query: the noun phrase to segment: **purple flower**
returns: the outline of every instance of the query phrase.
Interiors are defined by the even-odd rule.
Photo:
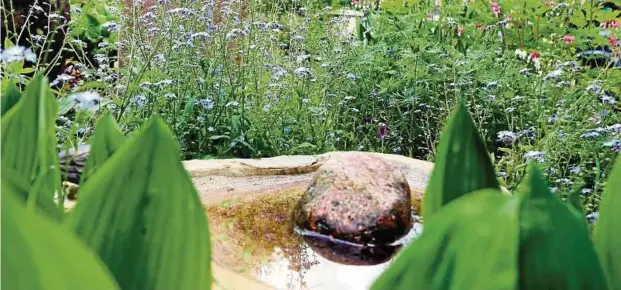
[[[379,124],[378,133],[378,137],[380,140],[384,140],[388,135],[388,128],[386,124],[385,123],[381,123]]]
[[[608,147],[610,147],[613,152],[617,152],[621,151],[621,140],[617,139],[613,139],[613,140],[603,143],[603,146]]]

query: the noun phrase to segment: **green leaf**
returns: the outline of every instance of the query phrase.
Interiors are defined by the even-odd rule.
[[[97,18],[88,13],[83,13],[79,22],[78,31],[83,32],[85,37],[92,42],[97,42],[101,34],[101,24]]]
[[[2,238],[1,249],[2,253],[1,270],[1,288],[14,290],[61,289],[72,289],[76,290],[87,289],[119,289],[105,266],[92,251],[87,248],[73,233],[64,228],[26,210],[23,204],[11,187],[6,186],[4,177],[2,183],[1,206],[1,232]]]
[[[616,163],[608,179],[600,205],[600,216],[594,230],[594,243],[601,262],[610,284],[610,289],[621,289],[621,259],[621,231],[621,154],[617,158]]]
[[[0,116],[4,116],[6,112],[7,112],[18,102],[21,97],[21,93],[15,84],[13,80],[10,80],[10,81],[6,88],[5,87],[5,91],[2,96],[0,103],[1,108],[1,112]]]
[[[83,197],[66,221],[90,247],[94,249],[109,267],[122,289],[211,289],[210,242],[206,217],[191,179],[180,161],[179,147],[161,119],[156,117],[151,120],[137,136],[123,146],[91,176],[80,192]]]
[[[494,169],[484,144],[478,133],[474,123],[464,104],[461,102],[444,129],[441,137],[437,156],[427,189],[424,196],[423,211],[425,220],[435,213],[440,208],[454,199],[473,191],[486,188],[499,189],[499,185],[494,173]]]
[[[81,183],[84,184],[92,174],[102,166],[110,156],[119,149],[124,142],[124,138],[123,135],[114,119],[111,117],[110,113],[105,113],[98,121],[95,128],[95,132],[90,141],[91,142],[91,146],[89,154],[85,164],[84,172],[81,178]]]
[[[575,189],[569,193],[569,196],[567,197],[567,201],[570,206],[571,206],[583,215],[584,215],[584,211],[582,206],[582,202],[580,198],[580,193],[579,189]]]
[[[530,171],[526,185],[522,187],[519,193],[520,205],[520,289],[608,289],[605,277],[592,244],[589,239],[588,230],[581,214],[572,207],[568,206],[550,192],[548,187],[535,165],[530,165]]]
[[[33,201],[47,213],[55,217],[59,217],[59,212],[50,211],[49,203],[53,203],[54,192],[60,189],[60,173],[58,165],[58,156],[55,150],[56,142],[54,122],[56,117],[57,105],[51,92],[47,81],[42,74],[38,74],[28,83],[22,96],[12,109],[2,116],[1,123],[1,135],[3,141],[1,151],[1,165],[3,171],[11,171],[13,175],[21,175],[20,179],[26,180],[31,184],[37,183],[38,190],[33,191],[33,196],[21,191],[23,200],[29,199]]]
[[[518,243],[519,239],[518,202],[516,198],[505,196],[495,189],[485,189],[461,197],[441,208],[426,222],[423,234],[399,254],[393,264],[376,281],[371,289],[376,290],[392,289],[397,290],[426,289],[516,289],[518,284]]]

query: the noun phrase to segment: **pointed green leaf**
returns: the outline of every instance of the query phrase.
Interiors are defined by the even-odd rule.
[[[601,262],[610,284],[611,289],[621,289],[621,215],[621,154],[617,158],[616,163],[608,179],[600,205],[599,211],[600,215],[594,230],[594,243]]]
[[[71,215],[66,219],[66,223],[73,228],[86,243],[96,251],[109,268],[123,289],[211,289],[210,244],[206,217],[195,189],[179,158],[179,149],[170,132],[159,118],[154,118],[144,127],[143,131],[123,146],[90,177],[81,190],[83,196]]]
[[[81,183],[84,184],[89,177],[104,164],[105,161],[115,152],[120,148],[124,141],[123,135],[114,119],[113,119],[109,113],[105,113],[98,121],[95,127],[95,132],[90,141],[91,146],[82,176]]]
[[[583,214],[584,216],[584,210],[582,206],[582,202],[580,198],[580,191],[576,189],[576,190],[571,191],[568,197],[567,196],[567,201],[569,204],[571,206],[579,212]]]
[[[37,200],[36,204],[46,212],[54,216],[59,216],[54,212],[48,212],[50,202],[53,203],[54,192],[60,189],[60,172],[58,166],[58,157],[55,150],[56,144],[54,121],[56,117],[57,105],[51,92],[47,81],[42,74],[37,74],[28,84],[20,100],[1,118],[1,134],[2,138],[1,159],[2,170],[10,170],[14,174],[22,175],[21,179],[27,180],[31,184],[38,183],[39,190],[33,191],[34,195],[29,197],[25,192],[20,192],[23,199],[30,199]],[[44,179],[37,181],[37,177]]]
[[[424,197],[423,209],[424,219],[430,218],[440,207],[465,194],[481,189],[490,188],[499,189],[499,185],[494,173],[494,169],[484,144],[478,133],[474,123],[464,104],[460,104],[447,124],[441,136],[436,161]]]
[[[516,289],[518,282],[518,243],[519,239],[518,202],[515,198],[502,195],[497,189],[484,189],[459,198],[443,207],[426,222],[423,234],[399,254],[391,266],[380,276],[371,289],[376,290],[392,289],[397,290],[426,289]],[[485,261],[480,260],[485,256]]]
[[[587,227],[580,213],[572,207],[568,206],[550,192],[549,188],[535,165],[531,165],[530,171],[526,185],[522,187],[519,195],[520,203],[520,289],[607,289],[606,280],[594,249],[589,239]]]
[[[21,97],[21,93],[17,87],[16,86],[13,80],[11,80],[8,85],[7,85],[0,101],[1,111],[1,112],[0,116],[4,116],[6,112],[12,108],[18,102]]]
[[[13,169],[9,168],[3,168],[1,173],[2,175],[3,188],[6,188],[17,195],[19,197],[24,197],[29,195],[29,192],[34,192],[35,188],[40,188],[43,184],[43,179],[38,179],[35,183],[36,186],[32,186],[24,177]],[[42,195],[37,195],[37,204],[39,207],[36,211],[42,213],[53,220],[60,221],[62,220],[63,214],[52,200]]]
[[[1,249],[2,254],[1,269],[1,289],[24,290],[51,289],[72,289],[76,290],[89,289],[118,289],[110,273],[94,252],[88,249],[73,233],[66,229],[26,210],[24,206],[10,186],[7,186],[3,177],[1,200],[1,234],[2,238]]]

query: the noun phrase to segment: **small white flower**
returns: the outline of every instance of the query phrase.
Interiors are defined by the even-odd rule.
[[[84,109],[91,110],[95,110],[99,104],[102,98],[101,97],[97,92],[93,92],[91,91],[89,92],[82,92],[74,94],[69,96],[69,100],[75,102],[79,108]]]
[[[23,54],[24,55],[24,59],[29,62],[34,63],[36,62],[37,55],[29,48],[25,50]]]
[[[500,141],[504,143],[511,143],[515,141],[519,136],[519,135],[511,131],[501,131],[497,133],[498,142],[499,141]]]
[[[617,123],[607,127],[606,129],[609,131],[611,131],[615,133],[621,133],[621,123]]]
[[[165,56],[162,54],[157,54],[155,57],[158,62],[165,62],[166,60]]]
[[[24,58],[23,54],[25,50],[25,48],[21,46],[13,46],[1,52],[0,57],[1,61],[4,63],[9,63],[23,60]]]
[[[547,74],[544,78],[544,80],[551,79],[553,79],[558,80],[558,79],[563,73],[564,72],[560,69],[556,70],[555,70]]]
[[[299,55],[296,57],[296,61],[297,63],[301,63],[310,58],[310,55],[308,54],[302,54],[304,55]]]
[[[119,24],[113,21],[111,21],[101,24],[101,26],[110,32],[115,32],[119,30],[120,26]]]
[[[519,50],[521,49],[517,49],[515,50],[515,54],[518,58],[522,59],[526,59],[528,57],[528,53],[525,51]]]
[[[130,97],[130,102],[137,108],[141,108],[147,104],[148,103],[148,99],[143,95],[138,95],[131,98]]]
[[[312,74],[310,68],[304,67],[300,67],[296,69],[294,73],[298,76],[310,76]]]
[[[64,82],[63,83],[74,79],[74,77],[70,75],[64,73],[60,75],[59,75],[56,79],[49,84],[52,86],[54,86],[62,82]]]
[[[544,162],[545,153],[541,151],[527,151],[524,156],[526,160],[526,162],[530,162],[529,161],[534,159],[538,161],[539,162]]]

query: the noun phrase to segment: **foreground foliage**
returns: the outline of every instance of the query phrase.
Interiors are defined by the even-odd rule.
[[[425,216],[425,229],[423,235],[402,251],[391,266],[374,284],[373,289],[502,289],[618,289],[620,260],[618,245],[620,235],[618,231],[621,209],[621,188],[618,182],[621,178],[621,155],[617,161],[616,167],[606,188],[602,209],[602,216],[597,224],[595,241],[591,243],[583,214],[569,202],[564,202],[551,193],[536,164],[530,164],[528,177],[519,188],[516,194],[509,196],[501,193],[493,182],[477,182],[477,180],[491,180],[495,176],[488,169],[492,165],[482,150],[480,138],[471,134],[476,131],[465,106],[459,106],[443,133],[437,161],[441,165],[445,162],[444,158],[458,158],[462,160],[478,160],[478,162],[466,162],[467,174],[456,174],[447,166],[435,166],[429,185],[451,182],[452,187],[429,186],[425,194],[423,209]],[[459,132],[452,129],[456,126],[463,127]],[[459,150],[459,156],[450,155]]]
[[[206,218],[193,185],[179,158],[179,149],[170,132],[159,118],[153,118],[131,141],[126,142],[110,116],[104,116],[99,123],[91,145],[93,152],[87,164],[87,176],[79,190],[80,201],[74,210],[64,217],[64,211],[54,206],[53,195],[60,181],[53,123],[57,107],[44,76],[38,75],[30,82],[18,101],[1,119],[3,132],[2,171],[2,266],[3,271],[2,289],[113,289],[117,288],[126,289],[209,289],[211,285],[210,242]],[[63,208],[62,197],[59,203]]]

